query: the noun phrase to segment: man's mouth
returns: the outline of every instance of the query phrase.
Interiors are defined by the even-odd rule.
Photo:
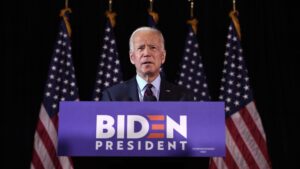
[[[141,64],[143,65],[148,64],[152,64],[152,62],[148,61],[146,61]]]

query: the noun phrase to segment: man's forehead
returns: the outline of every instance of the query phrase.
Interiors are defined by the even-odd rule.
[[[139,36],[135,38],[134,41],[135,43],[140,44],[157,44],[161,42],[160,38],[156,36],[149,36],[147,37],[143,36]]]

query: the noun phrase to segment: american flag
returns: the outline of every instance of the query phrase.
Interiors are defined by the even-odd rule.
[[[192,28],[190,24],[189,26],[189,30],[186,39],[184,52],[181,64],[179,75],[178,85],[184,86],[188,89],[194,92],[194,100],[199,101],[203,101],[210,100],[210,98],[207,84],[201,57],[199,49],[199,45],[197,39],[197,37]]]
[[[71,51],[71,42],[68,30],[67,26],[68,14],[66,10],[62,19],[58,36],[55,45],[48,73],[47,83],[46,81],[44,96],[43,101],[40,108],[39,117],[34,137],[34,144],[31,165],[31,169],[72,169],[73,166],[71,158],[63,156],[57,156],[57,136],[58,124],[59,102],[62,101],[73,101],[78,99],[78,91],[76,83]]]
[[[271,164],[268,153],[266,142],[266,138],[259,114],[256,108],[251,89],[247,70],[243,56],[242,51],[241,43],[237,35],[237,32],[232,21],[229,27],[229,32],[227,38],[223,75],[221,82],[220,94],[219,99],[225,101],[226,123],[226,154],[224,158],[218,157],[212,159],[210,165],[210,169],[234,169],[238,168],[245,169],[267,169],[271,168]]]
[[[122,82],[122,76],[120,63],[114,32],[110,22],[111,21],[107,19],[104,35],[102,50],[98,67],[96,82],[93,95],[93,100],[98,101],[101,99],[101,94],[104,89],[109,87],[115,84]]]

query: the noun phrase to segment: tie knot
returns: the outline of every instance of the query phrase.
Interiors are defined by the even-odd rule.
[[[150,89],[154,86],[150,83],[146,84],[146,86],[147,90],[149,88]]]
[[[153,96],[153,93],[151,89],[153,86],[152,84],[148,84],[147,83],[146,88],[144,95],[149,96]]]
[[[142,100],[147,101],[157,101],[156,97],[154,95],[151,89],[153,86],[152,84],[148,84],[147,83],[146,88],[144,95],[144,99]]]

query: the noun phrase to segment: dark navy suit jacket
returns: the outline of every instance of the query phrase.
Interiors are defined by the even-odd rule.
[[[102,101],[139,101],[138,87],[136,86],[138,85],[135,77],[134,77],[129,80],[109,88],[105,90],[102,94]],[[161,81],[160,90],[159,101],[192,101],[194,100],[191,92],[187,90],[180,86],[175,85],[166,81],[166,80],[162,78]]]

